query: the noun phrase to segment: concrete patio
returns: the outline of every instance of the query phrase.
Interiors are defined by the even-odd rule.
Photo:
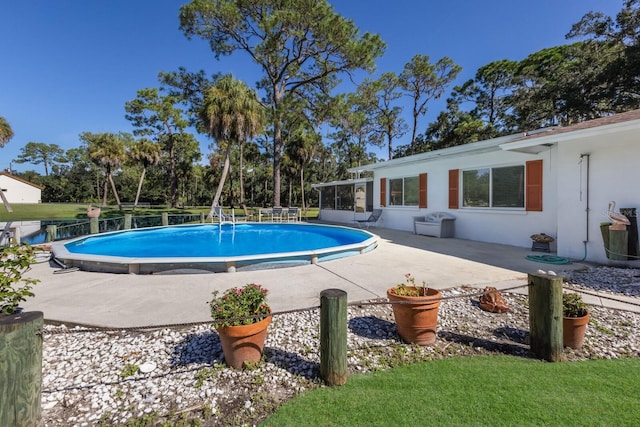
[[[213,290],[221,290],[254,282],[262,284],[270,291],[268,301],[274,311],[318,306],[320,292],[325,289],[338,288],[346,291],[350,302],[386,297],[386,289],[404,280],[405,274],[412,273],[418,283],[425,279],[429,286],[441,289],[463,286],[477,287],[492,286],[502,289],[526,283],[527,274],[540,270],[553,270],[559,274],[570,270],[587,268],[586,264],[575,262],[569,265],[550,265],[527,260],[531,249],[456,239],[438,239],[390,229],[372,228],[372,232],[380,236],[378,248],[365,254],[320,263],[293,267],[231,273],[203,273],[188,271],[171,274],[139,275],[99,273],[79,271],[61,273],[58,265],[46,261],[35,265],[27,275],[41,280],[34,288],[35,297],[22,304],[25,310],[42,310],[47,321],[110,327],[124,327],[171,324],[206,321],[211,319],[207,302]],[[637,306],[628,306],[595,297],[585,297],[586,302],[640,311]],[[526,294],[526,287],[519,291]]]

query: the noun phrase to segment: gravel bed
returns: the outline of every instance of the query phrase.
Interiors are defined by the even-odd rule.
[[[275,316],[269,329],[263,361],[253,370],[237,371],[226,367],[217,333],[207,326],[139,332],[124,331],[83,333],[63,326],[45,326],[52,334],[45,336],[44,342],[41,426],[132,425],[135,420],[179,425],[187,420],[198,420],[199,425],[253,425],[266,418],[280,405],[301,392],[324,386],[319,377],[319,309]],[[350,373],[362,373],[420,361],[470,355],[505,354],[532,357],[528,345],[528,299],[522,295],[503,293],[511,311],[503,314],[487,313],[478,308],[477,289],[457,288],[443,291],[443,297],[457,297],[441,301],[438,323],[438,339],[432,347],[407,346],[398,340],[391,307],[387,304],[363,304],[349,307],[348,356]],[[640,357],[640,314],[595,307],[591,308],[592,318],[582,350],[564,349],[568,360],[607,358]],[[602,267],[574,273],[568,279],[571,286],[629,296],[640,299],[640,270]]]

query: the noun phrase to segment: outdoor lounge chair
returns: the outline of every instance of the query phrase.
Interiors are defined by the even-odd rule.
[[[383,210],[381,209],[373,209],[372,213],[371,214],[367,219],[363,220],[355,220],[358,224],[361,229],[364,225],[368,229],[371,225],[375,226],[378,221],[381,217]]]
[[[443,238],[447,238],[454,237],[455,232],[454,228],[456,217],[446,212],[435,212],[422,216],[413,218],[414,222],[414,234],[418,234]]]

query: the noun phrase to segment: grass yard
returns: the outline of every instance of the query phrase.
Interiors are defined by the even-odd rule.
[[[339,387],[327,387],[304,393],[284,405],[262,425],[270,426],[509,426],[638,426],[640,418],[640,359],[592,360],[580,362],[552,363],[507,356],[492,356],[448,359],[405,366],[385,371],[351,376],[346,385]]]
[[[0,202],[0,221],[41,220],[64,219],[87,219],[87,204],[59,203],[25,204],[12,204],[13,213],[8,213]],[[125,213],[131,213],[135,215],[157,215],[163,212],[168,212],[171,214],[199,214],[200,212],[209,213],[209,207],[196,207],[184,209],[154,208],[142,208],[134,210],[128,209],[118,210],[117,206],[109,206],[102,209],[102,213],[101,218],[117,217],[121,216]],[[303,219],[317,219],[318,215],[318,208],[312,208],[307,210],[306,215],[303,214]],[[244,215],[243,209],[235,208],[235,215]],[[99,206],[94,203],[94,207]]]

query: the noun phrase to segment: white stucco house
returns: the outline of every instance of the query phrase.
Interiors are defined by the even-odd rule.
[[[0,172],[0,191],[2,191],[10,204],[22,204],[41,203],[42,199],[41,195],[43,187],[20,178],[6,172]]]
[[[599,223],[609,221],[607,213],[609,203],[615,200],[617,208],[634,208],[640,210],[640,189],[636,188],[640,181],[640,109],[569,126],[549,128],[530,133],[497,138],[386,161],[350,170],[359,177],[367,171],[373,178],[314,185],[320,192],[320,219],[348,223],[367,216],[372,209],[384,209],[380,226],[413,232],[413,217],[433,212],[447,212],[455,216],[455,238],[531,247],[531,234],[544,233],[556,238],[551,247],[559,256],[602,263],[608,263]],[[357,186],[366,190],[364,213],[356,212],[355,194],[348,200],[348,193],[354,194]]]

